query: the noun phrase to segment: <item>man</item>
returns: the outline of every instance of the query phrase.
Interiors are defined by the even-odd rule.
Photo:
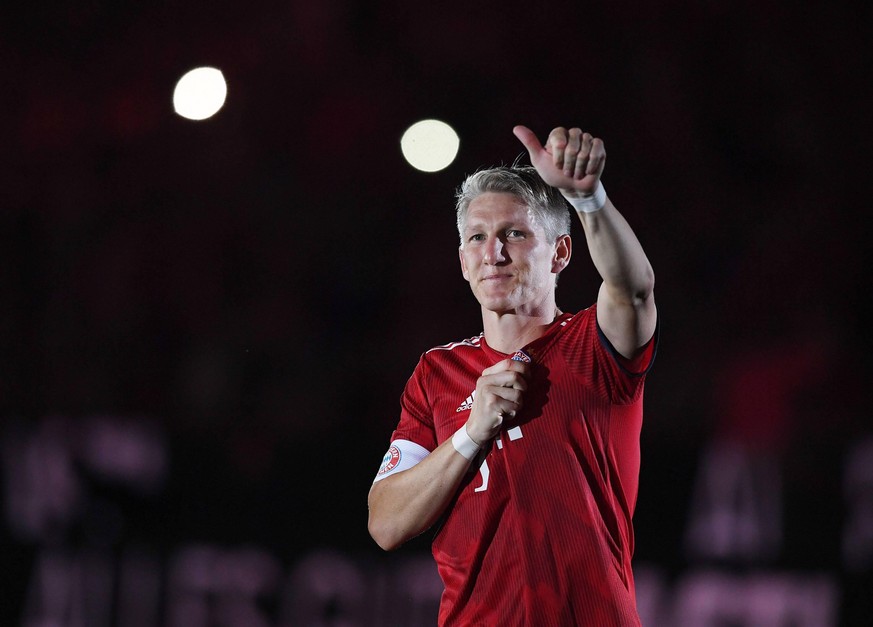
[[[656,325],[653,270],[631,228],[608,199],[600,181],[607,155],[602,141],[578,129],[554,128],[544,147],[530,129],[519,125],[513,132],[528,150],[533,168],[498,168],[475,173],[460,187],[457,204],[461,269],[481,307],[484,332],[478,337],[432,349],[423,355],[404,392],[400,422],[369,495],[369,532],[381,547],[390,551],[439,522],[432,548],[445,588],[439,610],[439,625],[537,626],[556,625],[639,625],[631,566],[633,535],[631,520],[637,496],[643,380],[654,358]],[[582,222],[590,256],[603,281],[594,306],[573,315],[560,312],[555,297],[557,277],[572,257],[566,198]]]

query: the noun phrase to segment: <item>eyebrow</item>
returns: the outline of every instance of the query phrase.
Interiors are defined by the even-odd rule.
[[[508,221],[497,224],[497,230],[506,230],[510,229],[530,231],[534,230],[535,226],[525,223],[523,224],[516,221]],[[474,220],[472,221],[466,221],[463,228],[464,231],[473,230],[484,230],[486,227],[486,222],[479,220]]]

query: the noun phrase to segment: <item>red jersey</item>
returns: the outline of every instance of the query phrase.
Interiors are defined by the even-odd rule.
[[[655,340],[632,363],[616,353],[596,324],[596,305],[582,312],[560,316],[544,335],[522,349],[534,360],[523,407],[515,419],[507,421],[500,435],[474,459],[454,501],[447,508],[431,546],[444,587],[439,614],[439,625],[488,626],[552,626],[591,625],[596,627],[639,625],[631,566],[634,538],[631,520],[637,498],[644,377],[654,358]],[[406,439],[431,451],[467,422],[477,380],[484,369],[510,356],[490,348],[483,336],[433,349],[423,354],[403,393],[401,418],[391,440]]]

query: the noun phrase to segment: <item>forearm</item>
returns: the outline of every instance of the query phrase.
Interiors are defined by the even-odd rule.
[[[437,520],[456,493],[471,463],[456,451],[450,439],[438,447],[414,467],[374,483],[368,497],[369,512],[368,529],[375,541],[385,550],[391,550],[423,532]]]
[[[590,255],[614,304],[639,306],[651,296],[654,285],[654,274],[643,249],[630,227],[608,198],[600,180],[605,166],[606,152],[602,140],[575,128],[567,129],[559,127],[552,130],[545,147],[541,145],[531,130],[522,126],[516,126],[514,132],[528,150],[532,163],[543,181],[557,189],[574,208],[584,228]]]
[[[588,249],[593,262],[611,298],[620,304],[636,306],[650,298],[654,287],[654,274],[650,263],[639,241],[628,223],[608,199],[601,210],[589,213],[577,212],[585,232]]]

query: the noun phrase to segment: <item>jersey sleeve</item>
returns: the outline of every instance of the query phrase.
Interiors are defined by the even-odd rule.
[[[426,386],[428,366],[426,359],[423,355],[406,385],[400,399],[401,411],[399,423],[391,437],[391,441],[400,440],[405,440],[415,443],[430,452],[437,448],[437,442],[432,409],[429,400]]]
[[[597,323],[596,304],[576,315],[567,325],[561,342],[567,347],[566,354],[569,367],[584,379],[585,383],[617,404],[627,404],[635,402],[642,393],[646,376],[653,365],[657,350],[659,332],[657,328],[653,337],[633,360],[625,358],[613,347]]]

